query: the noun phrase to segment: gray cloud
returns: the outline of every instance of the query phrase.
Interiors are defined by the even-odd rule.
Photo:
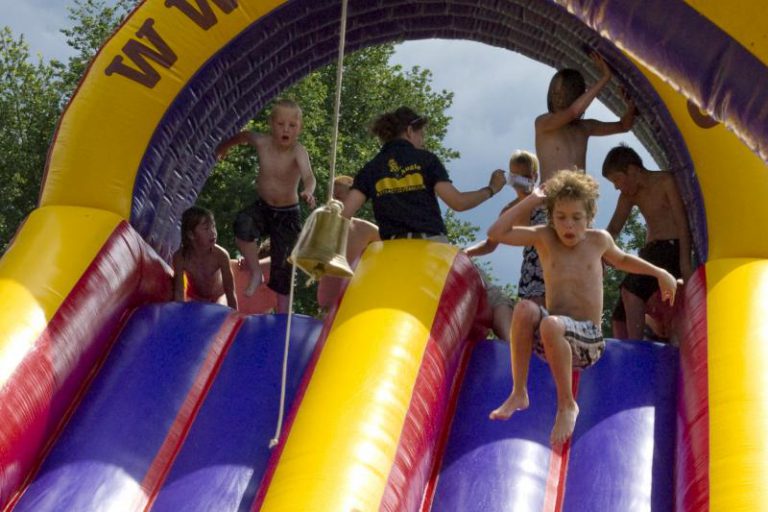
[[[67,16],[67,7],[71,3],[59,0],[0,0],[0,10],[3,14],[0,24],[9,26],[17,39],[21,34],[29,46],[31,55],[40,54],[44,60],[56,59],[64,61],[74,52],[66,45],[65,38],[60,30],[72,25]]]

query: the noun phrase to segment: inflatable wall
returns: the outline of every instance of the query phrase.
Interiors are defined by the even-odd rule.
[[[194,201],[214,163],[213,149],[223,137],[233,134],[288,85],[336,58],[341,3],[336,0],[143,0],[98,53],[61,118],[51,146],[38,208],[26,219],[0,264],[0,506],[13,507],[32,485],[87,396],[101,369],[111,366],[111,350],[136,306],[170,299],[168,257],[178,244],[179,214]],[[385,42],[427,38],[467,39],[505,48],[553,66],[592,69],[586,49],[598,49],[615,71],[616,76],[600,99],[612,109],[620,104],[620,87],[627,88],[642,113],[634,132],[662,167],[674,170],[689,216],[699,268],[686,289],[685,334],[681,343],[672,501],[677,510],[762,510],[766,501],[768,398],[764,369],[767,362],[768,239],[763,233],[768,221],[768,175],[768,40],[763,1],[744,0],[737,5],[703,0],[480,0],[474,1],[350,0],[347,43],[349,51]],[[402,471],[394,469],[409,452],[389,443],[384,458],[376,447],[381,431],[373,428],[353,445],[329,447],[342,458],[336,469],[339,478],[361,478],[375,488],[360,509],[417,510],[425,490],[400,485],[414,478],[428,487],[437,469],[450,406],[453,373],[441,377],[441,397],[427,415],[440,428],[430,433],[408,413],[393,423],[415,431],[419,454],[430,453],[430,462]],[[272,484],[256,493],[253,507],[285,509],[297,484],[293,467],[313,450],[293,441],[310,411],[303,404],[293,411],[288,441],[278,447],[264,477]],[[446,269],[436,284],[425,285],[433,317],[421,309],[416,337],[442,329],[441,298],[455,275],[471,282],[474,274],[454,254],[413,256],[417,266],[440,261]],[[321,336],[328,344],[339,335],[401,339],[386,315],[363,325],[353,317],[338,325],[342,312],[359,306],[341,302],[333,329]],[[321,490],[306,496],[306,503],[359,504],[354,494],[326,494],[353,485],[315,473],[300,478]],[[372,460],[382,464],[367,474],[385,474],[384,484],[349,469]],[[360,289],[387,291],[390,282],[372,271]],[[138,485],[137,509],[150,507],[159,479],[148,490]],[[483,311],[477,295],[474,304],[461,310],[464,324]],[[305,384],[307,396],[319,394],[323,409],[330,404],[329,391]],[[344,421],[324,423],[322,437],[350,428]],[[393,324],[414,333],[407,310]],[[459,372],[460,347],[443,363]],[[379,374],[382,385],[402,388],[387,374]],[[383,260],[400,257],[398,248],[384,249]],[[385,356],[395,361],[403,354],[396,350]],[[569,506],[545,499],[546,507]]]

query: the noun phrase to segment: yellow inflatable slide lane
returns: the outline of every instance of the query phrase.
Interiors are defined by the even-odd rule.
[[[450,245],[416,240],[400,240],[374,244],[368,248],[341,302],[313,371],[308,371],[303,398],[296,398],[295,415],[288,420],[290,425],[272,459],[253,510],[272,511],[323,510],[416,510],[421,502],[442,440],[446,435],[448,407],[456,387],[458,371],[471,341],[485,331],[475,321],[490,319],[480,276],[467,256]]]

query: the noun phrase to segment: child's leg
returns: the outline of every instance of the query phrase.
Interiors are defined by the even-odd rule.
[[[239,250],[249,267],[251,273],[251,277],[248,285],[245,290],[245,296],[252,296],[261,283],[262,279],[261,269],[259,261],[259,244],[255,241],[249,242],[236,237],[236,244]]]
[[[508,341],[510,336],[512,322],[513,308],[504,303],[493,308],[492,329],[495,335],[500,339]]]
[[[276,294],[277,298],[277,313],[288,313],[290,303],[289,299],[289,295],[280,294]]]
[[[510,338],[511,367],[513,383],[513,390],[502,405],[490,413],[490,419],[508,419],[515,411],[526,409],[529,405],[529,399],[527,389],[527,382],[530,360],[533,348],[533,335],[536,327],[541,318],[539,306],[528,300],[522,300],[515,307],[513,311]]]
[[[627,332],[626,322],[621,320],[612,319],[612,333],[614,338],[623,339],[628,339]]]
[[[549,316],[542,321],[540,328],[542,344],[544,345],[545,353],[555,383],[557,395],[557,413],[550,439],[553,445],[564,443],[572,435],[579,410],[572,393],[572,354],[571,347],[565,337],[565,326],[557,316]]]
[[[626,335],[628,339],[642,340],[645,323],[645,301],[623,287],[620,289],[626,315]]]

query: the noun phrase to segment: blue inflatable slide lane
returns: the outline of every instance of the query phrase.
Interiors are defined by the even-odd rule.
[[[132,315],[98,375],[14,511],[156,510],[177,511],[249,510],[270,455],[268,444],[274,433],[278,413],[286,315],[241,316],[222,306],[190,302],[143,306]],[[289,409],[320,332],[322,323],[309,317],[293,316],[286,405]]]
[[[425,502],[432,500],[431,511],[450,512],[482,511],[487,512],[610,512],[634,510],[670,511],[674,509],[674,457],[678,353],[674,347],[653,343],[608,340],[606,352],[594,367],[573,376],[580,413],[572,440],[559,450],[550,448],[549,435],[554,420],[556,401],[555,389],[547,364],[536,357],[532,358],[529,379],[530,408],[516,413],[507,421],[489,421],[488,413],[503,402],[510,390],[509,351],[506,343],[485,341],[478,343],[469,361],[439,474],[433,476],[433,489]]]

